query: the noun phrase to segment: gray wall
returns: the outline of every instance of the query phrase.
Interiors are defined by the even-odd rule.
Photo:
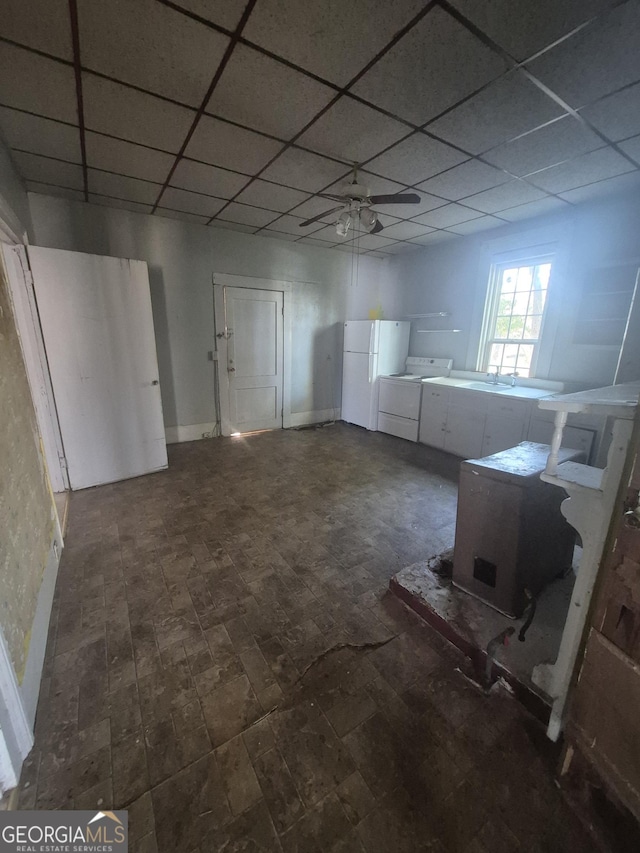
[[[292,294],[293,316],[293,370],[291,396],[293,413],[311,412],[340,406],[342,323],[345,319],[363,319],[380,303],[387,318],[398,316],[402,302],[399,283],[390,284],[388,260],[360,257],[357,280],[352,280],[351,257],[349,253],[261,237],[175,220],[35,194],[29,195],[36,245],[146,260],[149,266],[165,423],[169,427],[215,421],[213,364],[207,360],[207,352],[214,347],[212,274],[217,272],[295,282]]]
[[[547,335],[544,357],[539,362],[538,376],[594,388],[613,381],[618,355],[618,348],[573,343],[573,331],[583,282],[593,269],[624,262],[640,265],[640,197],[633,195],[580,205],[566,213],[543,217],[443,243],[393,260],[392,275],[406,287],[405,313],[448,311],[452,317],[413,323],[410,350],[413,355],[453,357],[455,369],[475,369],[482,315],[492,256],[505,251],[554,243],[557,262],[550,290],[545,331]],[[455,328],[463,330],[458,334],[417,334],[417,328],[427,328],[428,324],[433,328]],[[640,363],[635,374],[640,379]]]

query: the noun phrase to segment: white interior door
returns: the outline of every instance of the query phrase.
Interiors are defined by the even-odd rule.
[[[220,371],[226,370],[228,379],[229,414],[228,423],[223,425],[223,434],[242,433],[264,429],[282,428],[283,405],[283,292],[225,286],[226,332],[226,363],[220,363]]]
[[[167,467],[167,457],[147,267],[146,262],[83,254],[68,251],[30,247],[28,253],[71,486],[78,489],[137,476]]]

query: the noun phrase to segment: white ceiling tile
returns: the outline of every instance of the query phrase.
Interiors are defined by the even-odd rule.
[[[420,133],[416,133],[399,143],[367,164],[369,169],[386,177],[408,184],[415,184],[467,159],[467,156],[445,144]]]
[[[564,161],[570,158],[602,146],[602,141],[599,136],[586,128],[576,119],[571,116],[566,116],[526,135],[491,150],[483,155],[487,161],[520,177]]]
[[[58,187],[33,181],[26,181],[25,184],[27,191],[42,194],[65,198],[72,200],[84,202],[84,191]]]
[[[419,188],[447,199],[454,201],[469,195],[500,184],[509,180],[509,176],[503,172],[477,160],[469,160],[420,184]]]
[[[381,235],[376,234],[362,233],[352,235],[351,242],[361,250],[378,249],[383,249],[388,246],[393,245],[396,241]]]
[[[603,133],[611,140],[618,141],[640,133],[640,83],[606,97],[593,105],[584,108],[579,112],[586,120]]]
[[[350,255],[364,254],[369,250],[363,246],[358,247],[354,243],[350,242],[346,244],[337,244],[331,247],[333,251],[337,251],[344,252]],[[357,279],[357,272],[356,277]]]
[[[525,204],[519,205],[500,212],[500,217],[512,221],[516,221],[542,215],[553,213],[563,209],[568,209],[568,205],[556,198],[551,197],[547,197],[542,199]]]
[[[301,146],[315,150],[319,153],[353,162],[364,162],[409,133],[408,127],[353,99],[345,96],[338,101],[295,141]]]
[[[0,108],[0,126],[3,137],[12,149],[17,149],[60,159],[75,163],[81,163],[80,133],[77,127],[8,108]]]
[[[388,255],[405,254],[409,252],[420,250],[420,246],[416,244],[412,244],[407,242],[398,242],[386,247],[385,247],[383,251],[378,253],[371,252],[367,253],[367,257],[372,256],[384,257]]]
[[[637,135],[620,143],[619,146],[625,153],[635,160],[636,163],[640,163],[640,135]]]
[[[329,248],[333,243],[333,241],[328,241],[314,238],[316,237],[314,235],[310,237],[301,238],[298,242],[318,248]]]
[[[575,109],[579,108],[630,83],[640,81],[640,52],[637,48],[640,38],[640,6],[633,0],[619,6],[596,22],[528,64],[528,69]]]
[[[286,140],[298,133],[336,94],[333,89],[261,53],[243,45],[237,45],[207,105],[206,111]]]
[[[405,221],[390,225],[389,227],[385,227],[383,233],[385,237],[400,240],[404,240],[425,234],[432,230],[429,226],[414,222]]]
[[[347,3],[305,3],[298,0],[260,0],[254,9],[243,32],[244,37],[295,64],[339,85],[344,85],[350,80],[391,41],[396,33],[424,8],[424,0],[396,0],[392,3],[373,3],[368,0],[351,0]]]
[[[160,200],[163,207],[173,210],[185,212],[210,217],[214,216],[225,204],[225,200],[219,199],[213,197],[176,188],[168,187],[163,193]]]
[[[464,199],[465,204],[486,213],[497,213],[507,208],[544,198],[546,194],[542,191],[518,179],[515,179],[509,182],[474,195]]]
[[[327,223],[334,222],[337,216],[335,209],[341,206],[339,202],[317,196],[312,196],[305,202],[291,211],[295,215],[307,219],[323,214],[321,222]]]
[[[529,176],[527,180],[542,189],[557,194],[579,186],[612,177],[633,170],[633,165],[611,148],[607,147],[583,155],[564,163],[541,171]]]
[[[90,193],[88,198],[90,203],[125,210],[132,212],[150,214],[153,209],[151,204],[144,204],[132,201],[116,198],[107,197],[102,195]]]
[[[336,232],[335,224],[324,227],[312,234],[313,239],[325,241],[331,244],[342,243],[345,239],[339,237]]]
[[[186,159],[181,159],[176,168],[171,178],[170,185],[189,190],[215,196],[219,198],[232,198],[247,183],[248,179],[245,175]]]
[[[181,211],[177,211],[162,207],[158,207],[153,215],[157,215],[176,220],[180,220],[193,223],[204,225],[208,223],[210,216],[194,214]]]
[[[254,174],[262,169],[277,153],[283,144],[267,137],[203,114],[186,149],[185,155],[218,166],[247,174]]]
[[[127,0],[78,0],[78,11],[83,66],[155,93],[194,107],[200,106],[229,42],[228,37],[153,0],[136,0],[135,4]]]
[[[246,0],[174,0],[175,4],[213,23],[230,30],[234,30],[238,24],[246,6]]]
[[[438,230],[417,238],[412,238],[411,242],[424,246],[436,243],[440,243],[453,238],[457,235],[447,231]]]
[[[273,239],[277,239],[289,242],[298,242],[299,236],[284,232],[278,232],[274,230],[265,229],[258,232],[258,236]]]
[[[450,226],[448,230],[459,235],[467,235],[506,225],[504,221],[492,216],[487,215]]]
[[[195,112],[91,74],[82,73],[85,125],[87,129],[109,134],[127,140],[174,153],[178,152],[195,117]]]
[[[421,125],[500,75],[507,70],[506,62],[443,9],[435,7],[363,76],[353,87],[353,92],[400,117],[417,125]]]
[[[81,166],[29,153],[14,152],[12,158],[21,176],[27,180],[56,185],[73,189],[84,190],[83,170]]]
[[[278,214],[271,211],[249,206],[235,202],[231,202],[220,214],[220,219],[226,220],[242,224],[259,227],[263,227],[276,218]]]
[[[640,186],[640,172],[635,171],[597,182],[596,183],[573,189],[561,194],[561,197],[567,201],[575,204],[589,201],[615,194],[633,191],[636,194]]]
[[[304,220],[294,216],[288,215],[284,215],[270,223],[267,227],[270,230],[287,233],[293,235],[297,238],[308,236],[324,227],[323,223],[317,222],[303,228],[301,224]]]
[[[494,146],[528,131],[564,114],[564,110],[533,84],[520,71],[514,71],[493,83],[481,92],[428,125],[429,132],[476,155]]]
[[[25,110],[77,125],[77,100],[73,67],[66,65],[4,42],[0,42],[0,102],[6,106]]]
[[[175,159],[173,155],[92,132],[86,132],[85,136],[87,159],[87,166],[149,181],[164,182]]]
[[[439,208],[435,210],[420,216],[415,219],[418,223],[436,228],[443,228],[458,224],[462,222],[477,218],[481,215],[478,212],[454,203]]]
[[[523,60],[570,32],[578,26],[615,4],[614,0],[538,0],[534,4],[529,0],[496,0],[480,3],[475,0],[451,0],[453,6],[498,44],[518,60]]]
[[[73,59],[69,5],[68,0],[3,0],[2,9],[2,36],[7,39],[61,58],[69,60]]]
[[[243,190],[238,196],[237,201],[243,203],[276,211],[286,212],[295,206],[310,198],[308,194],[283,186],[258,179],[256,179]],[[299,214],[296,211],[296,215],[300,215],[305,219],[305,213]],[[324,204],[327,200],[321,200]]]
[[[156,202],[161,189],[161,184],[149,182],[133,178],[88,168],[88,188],[90,193],[108,196],[114,198],[152,205]]]
[[[218,229],[231,230],[252,234],[256,232],[257,228],[254,226],[244,225],[246,224],[232,222],[216,219],[210,227],[214,227]]]
[[[311,192],[317,192],[346,174],[348,170],[347,166],[291,146],[281,154],[264,172],[261,177],[271,181]]]

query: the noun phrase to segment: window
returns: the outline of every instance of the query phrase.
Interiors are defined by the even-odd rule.
[[[522,377],[530,377],[534,375],[537,354],[541,336],[553,257],[547,257],[495,264],[492,268],[485,314],[484,339],[480,369],[501,374],[515,373]]]

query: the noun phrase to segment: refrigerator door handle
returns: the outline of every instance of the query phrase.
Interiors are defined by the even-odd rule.
[[[370,336],[369,351],[370,355],[373,351],[374,349],[374,338],[375,322],[371,322],[370,331]]]
[[[373,364],[374,354],[370,351],[368,361],[368,381],[370,385],[373,380]]]

